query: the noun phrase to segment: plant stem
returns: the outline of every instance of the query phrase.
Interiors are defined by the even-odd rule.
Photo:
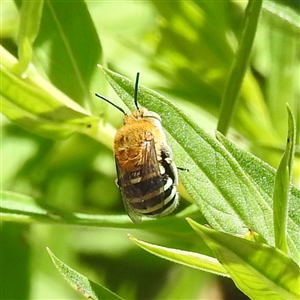
[[[238,99],[240,92],[241,87],[247,68],[252,47],[257,27],[259,17],[262,5],[262,0],[250,0],[248,4],[246,9],[245,16],[241,38],[239,44],[235,58],[232,65],[227,83],[223,94],[218,125],[216,129],[224,135],[226,135],[230,125],[232,117],[236,108]]]

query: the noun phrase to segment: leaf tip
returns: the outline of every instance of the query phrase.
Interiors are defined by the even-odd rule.
[[[190,218],[186,218],[187,221],[194,231],[198,232],[199,228],[200,225],[192,219]]]
[[[127,234],[127,236],[130,240],[134,241],[135,239],[131,234]]]
[[[189,224],[190,225],[192,226],[196,224],[196,222],[192,219],[188,217],[187,216],[186,220]]]
[[[56,260],[57,258],[54,254],[50,249],[49,247],[46,247],[46,251],[47,251],[50,258],[54,265],[56,265]]]

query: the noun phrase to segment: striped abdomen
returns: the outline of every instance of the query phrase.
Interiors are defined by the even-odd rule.
[[[150,173],[149,176],[143,178],[139,176],[137,177],[131,177],[123,187],[123,193],[127,195],[128,203],[135,212],[140,215],[150,216],[154,217],[161,216],[171,213],[177,205],[178,201],[178,197],[174,180],[170,176],[166,174],[162,175],[157,175],[152,178]]]

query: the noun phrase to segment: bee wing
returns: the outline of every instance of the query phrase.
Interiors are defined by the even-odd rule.
[[[125,187],[125,182],[128,182],[129,174],[123,170],[122,169],[119,164],[117,159],[115,156],[116,167],[118,179],[116,181],[121,193],[121,197],[126,211],[131,220],[135,223],[140,223],[142,219],[140,215],[136,213],[129,203],[130,199],[130,195],[128,195],[128,191],[127,193]]]
[[[154,140],[149,141],[145,141],[145,147],[141,148],[142,162],[141,167],[139,170],[130,173],[123,170],[120,166],[116,157],[116,166],[118,178],[118,183],[121,193],[124,206],[129,216],[133,222],[138,223],[141,221],[141,214],[137,213],[134,209],[130,203],[133,199],[141,199],[141,203],[144,196],[152,192],[159,191],[155,197],[162,198],[158,202],[160,203],[156,205],[156,209],[161,209],[164,205],[164,195],[163,191],[164,185],[163,179],[160,173],[160,168],[155,148]]]
[[[142,151],[142,157],[141,174],[142,180],[148,178],[149,176],[153,177],[161,175],[160,174],[160,169],[156,151],[155,146],[154,139],[149,140],[151,141],[145,141],[145,146]]]

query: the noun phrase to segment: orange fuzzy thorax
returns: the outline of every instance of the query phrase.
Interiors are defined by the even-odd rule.
[[[125,117],[124,124],[117,133],[114,140],[114,152],[120,167],[127,172],[132,172],[141,168],[143,161],[143,156],[147,142],[154,140],[156,152],[159,160],[161,160],[160,153],[160,145],[164,142],[165,138],[163,131],[162,132],[160,121],[157,119],[149,116],[145,117],[148,113],[147,109],[142,108],[135,111],[132,114]]]

